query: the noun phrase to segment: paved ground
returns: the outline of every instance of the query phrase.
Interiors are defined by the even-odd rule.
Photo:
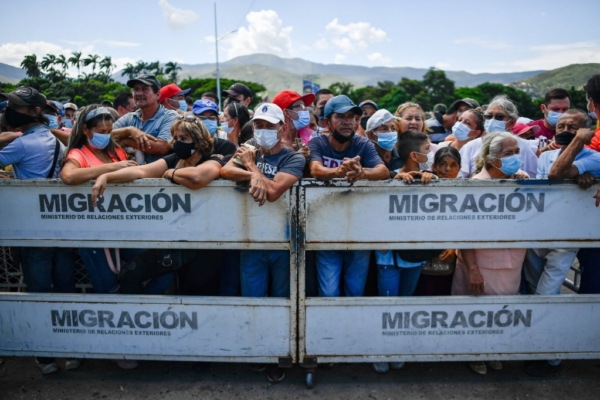
[[[304,383],[305,371],[297,366],[287,372],[286,380],[279,384],[270,384],[262,373],[252,373],[247,364],[215,364],[207,369],[199,368],[197,364],[185,362],[142,362],[138,370],[122,371],[111,362],[104,360],[86,360],[80,369],[75,371],[63,371],[43,377],[36,367],[32,358],[5,358],[0,368],[0,399],[49,399],[53,400],[106,399],[178,399],[294,399],[318,398],[335,399],[502,399],[542,399],[546,400],[571,399],[583,400],[600,398],[600,361],[565,361],[561,371],[551,377],[540,379],[525,375],[523,362],[505,362],[503,371],[492,371],[486,376],[478,376],[471,372],[465,363],[411,363],[400,371],[391,371],[386,375],[376,375],[367,364],[339,364],[329,371],[318,370],[315,375],[315,389],[307,390]]]

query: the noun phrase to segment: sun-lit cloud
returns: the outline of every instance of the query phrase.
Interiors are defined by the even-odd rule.
[[[371,53],[367,55],[367,58],[374,63],[378,65],[391,66],[391,61],[392,61],[391,57],[384,56],[383,54],[376,52],[375,53]]]
[[[159,0],[158,4],[162,10],[163,17],[165,18],[167,25],[171,28],[175,29],[179,29],[183,28],[188,25],[193,23],[198,20],[198,15],[194,11],[177,8],[172,5],[166,0]]]
[[[325,26],[325,31],[315,43],[314,47],[319,50],[326,50],[330,49],[335,51],[334,59],[337,64],[346,59],[347,55],[355,54],[363,51],[373,44],[388,41],[389,39],[386,32],[379,28],[374,27],[370,23],[364,22],[349,23],[345,25],[341,24],[337,18],[335,18]],[[380,56],[373,56],[382,60],[387,58]],[[372,59],[367,56],[372,61],[377,61]],[[374,54],[380,54],[375,52]]]

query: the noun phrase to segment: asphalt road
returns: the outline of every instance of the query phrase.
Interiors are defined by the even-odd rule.
[[[408,363],[405,369],[378,376],[368,364],[339,364],[329,371],[317,370],[314,377],[315,386],[311,391],[305,387],[305,370],[297,366],[287,371],[285,380],[277,385],[268,382],[264,373],[253,373],[246,364],[213,364],[206,368],[196,363],[186,362],[164,362],[144,361],[137,370],[124,371],[108,360],[85,360],[80,369],[72,371],[61,371],[42,377],[32,358],[5,358],[0,368],[0,400],[23,399],[75,400],[86,399],[159,399],[163,400],[172,399],[300,399],[315,398],[338,399],[503,399],[539,399],[550,400],[575,399],[579,400],[600,398],[600,360],[565,361],[560,372],[545,378],[535,378],[525,374],[523,361],[503,362],[503,371],[489,371],[487,376],[479,376],[470,371],[466,363],[455,362],[441,363]]]

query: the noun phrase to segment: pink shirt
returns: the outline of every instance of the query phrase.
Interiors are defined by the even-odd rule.
[[[86,168],[104,165],[105,163],[97,158],[91,150],[85,146],[83,146],[79,149],[74,149],[70,150],[67,156],[67,160],[74,160],[78,162],[81,168]],[[127,160],[127,155],[125,151],[120,148],[115,148],[116,154],[112,153],[108,154],[113,162],[117,162]]]

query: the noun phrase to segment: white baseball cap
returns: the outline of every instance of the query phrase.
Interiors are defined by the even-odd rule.
[[[278,122],[285,123],[285,118],[283,112],[280,107],[275,104],[271,103],[262,103],[255,111],[254,120],[258,119],[265,120],[273,124],[280,123]]]
[[[375,112],[368,120],[366,126],[366,131],[372,131],[384,124],[392,120],[396,121],[402,119],[397,117],[396,117],[387,110],[386,109],[382,109]]]

